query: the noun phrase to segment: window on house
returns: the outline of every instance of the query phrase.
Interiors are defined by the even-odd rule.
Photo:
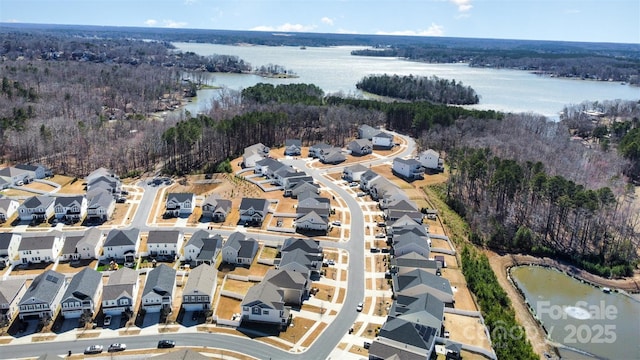
[[[261,313],[261,309],[258,307],[253,307],[252,310],[252,314],[256,315],[260,315]]]

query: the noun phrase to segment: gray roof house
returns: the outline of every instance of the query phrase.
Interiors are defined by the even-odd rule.
[[[38,317],[39,318],[51,319],[57,310],[67,285],[64,274],[51,270],[47,270],[39,275],[34,279],[19,303],[19,319]]]
[[[290,319],[290,307],[285,306],[284,295],[284,291],[269,281],[263,281],[258,284],[250,287],[241,304],[241,323],[252,322],[272,324],[282,327],[288,326]]]
[[[325,150],[328,150],[334,147],[333,146],[322,142],[310,146],[309,148],[309,152],[308,156],[313,158],[317,158],[319,157],[321,152]]]
[[[303,249],[298,248],[293,250],[281,253],[281,257],[277,259],[277,269],[289,270],[303,274],[304,278],[310,279],[312,272],[319,273],[323,261],[323,257],[322,253],[310,253]]]
[[[319,150],[318,157],[321,163],[326,164],[337,164],[346,161],[346,156],[342,152],[341,148],[331,148],[327,149]]]
[[[429,293],[441,301],[447,306],[453,306],[454,302],[452,289],[448,280],[423,269],[416,269],[402,274],[394,274],[392,277],[394,296],[403,295],[415,296],[423,293]]]
[[[183,289],[182,298],[182,307],[187,311],[200,311],[210,309],[213,299],[217,284],[217,271],[214,266],[206,264],[200,264],[190,271],[186,284]]]
[[[103,250],[103,257],[106,259],[112,259],[119,260],[124,259],[126,263],[133,263],[138,252],[140,244],[140,230],[136,228],[129,229],[114,229],[110,230],[104,243]]]
[[[285,139],[285,144],[284,155],[287,156],[297,156],[301,155],[302,145],[302,144],[301,140],[297,139],[287,139],[286,141]]]
[[[57,230],[42,234],[35,234],[27,236],[23,235],[18,248],[18,252],[21,264],[35,263],[55,262],[61,252],[64,243],[65,235]]]
[[[311,284],[311,280],[307,278],[304,274],[295,271],[279,268],[281,269],[272,269],[268,270],[264,277],[263,282],[269,282],[276,286],[283,291],[283,295],[282,299],[285,304],[294,305],[301,305],[304,299],[308,298],[309,291]]]
[[[239,209],[240,217],[240,222],[253,225],[261,225],[267,215],[269,211],[270,202],[268,200],[259,198],[243,198],[240,205]]]
[[[322,255],[323,249],[320,245],[319,241],[306,238],[299,238],[291,237],[284,240],[279,250],[281,254],[297,249],[301,249],[308,253]]]
[[[284,196],[290,196],[295,199],[302,193],[306,192],[310,192],[316,194],[316,195],[320,193],[320,185],[316,184],[311,181],[300,181],[284,189]]]
[[[173,295],[176,285],[176,270],[164,264],[161,264],[151,270],[147,275],[147,279],[143,290],[141,302],[141,307],[148,312],[159,312],[164,309],[169,310],[171,309],[173,301]]]
[[[287,166],[283,163],[275,159],[271,158],[265,158],[260,160],[255,163],[254,173],[259,174],[267,178],[272,178],[275,172],[281,168]]]
[[[347,150],[351,151],[351,155],[358,156],[362,156],[373,153],[373,146],[370,140],[364,139],[355,139],[347,144]]]
[[[19,247],[22,237],[22,235],[18,233],[14,233],[2,232],[0,235],[0,262],[6,266],[10,264],[15,260],[18,255],[18,251]]]
[[[360,181],[361,176],[368,170],[368,168],[361,164],[358,163],[344,168],[342,178],[350,182],[356,182]]]
[[[240,232],[234,232],[229,236],[222,249],[222,261],[228,263],[242,265],[250,265],[253,261],[259,246],[257,241],[252,238],[246,238],[244,234]]]
[[[150,255],[169,258],[170,261],[174,261],[183,245],[184,239],[184,235],[182,231],[176,230],[151,230],[148,232],[147,243],[147,249]]]
[[[21,300],[27,289],[26,284],[26,279],[8,279],[6,280],[0,280],[0,324],[7,323],[12,320],[19,310],[19,303]]]
[[[0,222],[5,222],[9,220],[16,212],[19,206],[19,202],[15,200],[7,198],[2,198],[0,201]]]
[[[325,219],[329,219],[328,218],[331,212],[330,199],[317,196],[313,196],[315,197],[298,198],[298,202],[296,210],[296,217],[299,218],[313,211]]]
[[[105,175],[101,175],[93,178],[87,182],[87,191],[90,191],[98,189],[102,189],[111,193],[112,194],[117,194],[121,192],[122,183],[119,178]]]
[[[414,296],[398,295],[391,307],[389,311],[389,316],[403,319],[415,323],[423,324],[436,329],[436,336],[440,336],[444,314],[444,303],[432,295],[427,293],[423,293]]]
[[[54,209],[55,217],[59,220],[63,220],[77,222],[83,219],[87,212],[87,198],[81,194],[77,196],[56,196],[54,204]]]
[[[409,181],[417,179],[424,179],[424,170],[421,163],[413,158],[407,159],[400,158],[396,157],[393,161],[392,168],[393,173],[398,176]]]
[[[192,235],[184,247],[184,261],[190,261],[193,265],[197,266],[201,264],[207,264],[211,265],[215,264],[217,258],[222,248],[223,238],[218,234],[214,234],[204,230],[199,230],[192,234]]]
[[[390,261],[391,271],[396,273],[403,274],[418,268],[428,271],[436,275],[441,275],[441,270],[442,264],[435,260],[423,256],[415,252],[410,252],[400,256],[394,256]]]
[[[84,259],[97,259],[100,255],[100,251],[102,248],[103,239],[102,232],[98,227],[90,227],[84,234],[77,236],[66,236],[61,252],[62,260],[69,261]]]
[[[392,241],[393,251],[393,256],[401,256],[413,252],[417,253],[423,256],[428,258],[430,254],[430,242],[429,237],[421,236],[420,236],[410,232],[398,235],[394,234]]]
[[[195,193],[169,193],[167,196],[166,205],[166,209],[165,214],[169,216],[178,217],[188,217],[193,211],[195,207]]]
[[[202,204],[202,216],[210,219],[214,222],[224,222],[231,211],[232,207],[232,201],[230,200],[217,198],[217,195],[213,194],[206,198]]]
[[[328,230],[329,224],[327,218],[319,214],[315,210],[311,210],[303,214],[298,213],[299,217],[297,217],[295,221],[295,225],[296,231],[318,231],[325,232]]]
[[[99,307],[102,295],[103,286],[101,273],[90,268],[85,268],[74,275],[67,288],[61,300],[62,314],[65,318],[79,318],[84,313],[91,315],[95,314]]]
[[[104,285],[102,297],[102,309],[103,313],[111,315],[120,315],[125,312],[133,312],[138,290],[138,275],[136,271],[125,267],[109,274],[108,284]]]
[[[405,360],[431,359],[434,352],[437,329],[430,327],[426,324],[415,323],[399,318],[388,317],[386,321],[381,328],[376,338],[371,344],[369,350],[369,359],[398,359]]]
[[[54,206],[55,198],[47,196],[34,196],[26,199],[18,208],[19,217],[21,221],[45,221],[54,215]]]
[[[361,139],[366,139],[370,140],[372,139],[374,135],[379,134],[380,130],[369,125],[365,124],[362,124],[358,129],[358,138]]]
[[[87,191],[87,221],[94,221],[103,222],[109,220],[115,209],[116,200],[108,190],[102,189]]]
[[[371,138],[374,149],[389,149],[393,147],[394,146],[394,142],[393,141],[394,137],[393,135],[389,133],[384,131],[380,131]]]

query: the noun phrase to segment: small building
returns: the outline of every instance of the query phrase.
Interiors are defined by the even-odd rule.
[[[373,145],[371,140],[363,139],[355,139],[347,144],[347,148],[353,156],[362,156],[370,154],[373,152]]]
[[[374,135],[373,135],[371,140],[373,145],[374,149],[389,149],[393,147],[394,145],[394,141],[393,143],[394,136],[387,132],[381,131]]]
[[[218,234],[214,234],[204,230],[199,230],[192,234],[192,235],[184,247],[184,260],[191,262],[192,265],[198,266],[201,264],[206,264],[211,265],[215,264],[217,258],[222,248],[223,238]]]
[[[344,168],[342,178],[347,181],[350,182],[359,182],[361,178],[361,177],[368,169],[368,168],[361,164],[355,164]]]
[[[17,211],[19,206],[19,202],[15,200],[7,198],[2,198],[0,201],[0,223],[8,221]]]
[[[54,205],[55,199],[48,196],[34,196],[26,199],[18,208],[19,217],[21,221],[36,221],[43,222],[50,218],[54,215]]]
[[[133,313],[139,286],[138,276],[137,271],[124,267],[110,274],[106,285],[104,285],[102,297],[102,310],[104,314],[116,316],[126,313]]]
[[[97,259],[101,254],[103,239],[102,233],[100,229],[96,227],[91,227],[84,234],[77,236],[66,236],[61,253],[61,259],[65,261],[72,261],[86,259]]]
[[[5,280],[0,280],[0,324],[4,323],[5,324],[9,323],[19,311],[19,304],[27,290],[26,279],[9,279]]]
[[[67,288],[61,300],[62,314],[65,318],[80,318],[84,313],[92,316],[97,312],[102,295],[103,286],[101,273],[90,268],[85,268],[74,275]]]
[[[116,201],[113,195],[108,190],[102,189],[98,189],[87,192],[87,220],[89,221],[104,222],[110,219],[115,209]]]
[[[202,216],[210,219],[214,222],[224,222],[231,211],[232,207],[232,201],[230,200],[217,198],[217,195],[209,195],[204,201],[202,205]]]
[[[87,200],[85,196],[80,195],[76,196],[59,196],[55,198],[54,207],[55,218],[63,221],[78,222],[86,216],[87,210]]]
[[[259,247],[258,242],[252,238],[246,238],[244,234],[240,232],[234,232],[229,237],[223,246],[222,251],[222,261],[226,263],[241,265],[251,265]]]
[[[166,209],[165,213],[167,216],[178,217],[187,217],[192,214],[195,207],[195,193],[169,193],[167,196],[166,205]]]
[[[430,170],[439,171],[444,171],[444,162],[442,158],[440,158],[439,153],[432,149],[428,149],[418,154],[417,160],[423,167]]]
[[[176,283],[176,270],[164,264],[161,264],[148,272],[144,289],[142,294],[141,307],[146,311],[152,313],[160,312],[161,310],[170,311],[173,303],[173,295],[175,291]]]
[[[300,156],[301,154],[302,148],[302,144],[301,140],[297,139],[287,139],[286,141],[285,139],[285,144],[284,155],[287,156]]]
[[[258,226],[262,224],[267,215],[269,211],[270,202],[268,200],[260,198],[243,198],[240,205],[239,209],[240,217],[240,222],[245,224],[256,225]]]
[[[182,307],[187,311],[200,311],[210,309],[213,299],[217,284],[217,271],[214,266],[207,264],[200,264],[190,271],[186,284],[183,289],[182,298]]]
[[[148,232],[147,243],[147,250],[152,257],[159,256],[171,258],[173,262],[177,257],[179,251],[182,247],[184,240],[184,235],[182,231],[174,230],[152,230]]]
[[[103,250],[103,258],[109,260],[124,260],[125,264],[133,264],[138,254],[141,239],[140,236],[140,230],[136,228],[132,228],[130,229],[114,229],[110,230],[104,243]]]
[[[40,263],[55,262],[61,252],[64,242],[64,234],[58,231],[53,231],[45,234],[28,235],[23,235],[18,248],[18,253],[21,264]]]
[[[420,162],[414,159],[409,159],[395,158],[393,161],[392,169],[395,174],[405,179],[409,180],[424,179],[424,171]]]
[[[33,318],[46,319],[51,319],[58,309],[60,304],[61,299],[67,286],[64,275],[52,270],[48,270],[35,277],[19,303],[19,317],[21,320]]]

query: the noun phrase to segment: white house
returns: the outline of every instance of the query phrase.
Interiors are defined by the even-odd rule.
[[[174,230],[152,230],[148,232],[147,245],[147,249],[150,255],[170,256],[174,258],[178,255],[179,251],[182,247],[184,240],[184,235],[182,231]]]
[[[61,252],[64,242],[64,234],[57,231],[53,231],[49,233],[26,236],[22,236],[18,250],[20,262],[24,264],[32,263],[55,262]]]
[[[112,215],[115,209],[116,202],[110,191],[103,189],[98,189],[87,192],[87,197],[88,201],[87,206],[87,219],[90,221],[107,221]]]
[[[62,296],[67,286],[65,275],[52,270],[48,270],[35,277],[19,303],[19,315],[20,319],[29,318],[35,316],[39,318],[51,319],[58,310]]]
[[[21,221],[45,221],[54,215],[54,198],[47,196],[34,196],[26,199],[18,208],[19,217]]]
[[[47,175],[51,175],[50,171],[41,165],[21,164],[16,164],[14,167],[21,170],[24,170],[29,172],[31,177],[35,179],[42,179],[46,177]]]
[[[344,180],[351,182],[359,182],[362,175],[363,174],[368,170],[368,168],[361,164],[357,164],[343,168],[343,174],[342,176]]]
[[[182,296],[182,307],[187,311],[200,311],[210,309],[213,299],[217,284],[217,271],[214,266],[206,264],[201,264],[190,271],[186,284],[183,289]]]
[[[19,206],[19,202],[15,200],[7,198],[2,198],[0,201],[0,222],[5,222],[9,220],[16,212]]]
[[[393,141],[394,137],[389,133],[382,131],[374,135],[371,139],[374,148],[384,148],[388,149],[392,147],[393,147],[394,143]]]
[[[0,262],[4,263],[5,266],[11,264],[18,256],[18,251],[20,243],[22,238],[21,234],[17,233],[2,232],[0,235]]]
[[[125,312],[133,312],[138,290],[138,275],[136,271],[128,268],[122,268],[110,274],[107,284],[104,285],[102,297],[102,310],[104,314],[112,315],[120,315]]]
[[[27,289],[26,283],[26,279],[9,279],[5,280],[0,280],[0,323],[5,322],[10,322],[19,311],[19,303],[21,300]]]
[[[60,196],[55,198],[54,206],[54,210],[55,216],[58,220],[66,220],[70,221],[77,222],[84,218],[87,212],[87,200],[85,196],[77,195],[79,196]]]
[[[295,220],[295,226],[297,230],[327,231],[328,229],[328,220],[327,220],[314,211],[310,211]]]
[[[420,162],[414,159],[410,159],[394,158],[392,168],[393,172],[406,179],[410,180],[419,179],[423,178],[424,171]]]
[[[243,233],[239,232],[234,232],[229,236],[222,249],[222,261],[228,263],[242,265],[250,265],[253,261],[259,246],[257,241],[251,237],[247,239]]]
[[[275,285],[267,281],[263,281],[258,284],[250,287],[241,304],[242,315],[241,322],[252,322],[265,323],[277,325],[284,327],[288,325],[290,316],[290,308],[285,306],[284,297],[284,291],[280,289]]]
[[[64,245],[61,252],[62,260],[69,261],[84,259],[96,259],[100,256],[103,242],[103,238],[101,230],[96,227],[90,227],[84,234],[77,236],[69,236],[65,237]]]
[[[85,268],[74,275],[67,288],[61,300],[62,315],[66,318],[80,318],[84,312],[92,316],[96,313],[99,307],[103,289],[102,278],[102,274],[99,272],[90,268]]]
[[[122,230],[116,229],[110,230],[104,243],[103,250],[103,259],[123,260],[124,258],[125,263],[131,263],[135,262],[135,258],[139,250],[140,242],[140,230],[136,228]]]
[[[444,164],[443,159],[440,158],[439,153],[432,149],[428,149],[418,154],[417,161],[421,162],[421,165],[427,169],[442,171],[444,168]]]
[[[189,216],[193,211],[195,207],[195,193],[169,193],[167,197],[166,206],[166,214],[175,217]]]
[[[183,253],[184,255],[184,261],[188,261],[196,264],[196,266],[202,263],[205,263],[210,265],[214,264],[222,248],[223,238],[218,234],[213,234],[205,230],[199,230],[192,234],[192,235],[185,245]]]
[[[171,308],[173,303],[173,295],[175,291],[176,283],[176,270],[164,264],[161,264],[150,271],[147,275],[147,279],[142,294],[141,305],[144,310],[151,313],[158,312],[164,309],[168,312]]]

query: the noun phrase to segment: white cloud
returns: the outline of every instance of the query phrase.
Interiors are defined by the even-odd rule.
[[[180,22],[172,20],[162,20],[161,24],[158,20],[153,19],[149,19],[144,22],[147,26],[154,27],[175,28],[182,28],[187,26],[187,22]]]
[[[466,12],[470,10],[473,6],[471,3],[472,0],[448,0],[457,6],[458,7],[458,11],[462,12]]]
[[[333,26],[334,22],[333,19],[332,19],[328,17],[323,17],[321,20],[321,22],[328,25]]]
[[[287,23],[277,26],[259,26],[249,29],[255,31],[272,31],[293,32],[308,32],[313,30],[317,27],[314,25],[310,25],[294,24]]]
[[[444,36],[444,26],[433,23],[428,29],[424,30],[410,30],[387,32],[378,32],[375,34],[382,35],[386,35],[409,36]]]

